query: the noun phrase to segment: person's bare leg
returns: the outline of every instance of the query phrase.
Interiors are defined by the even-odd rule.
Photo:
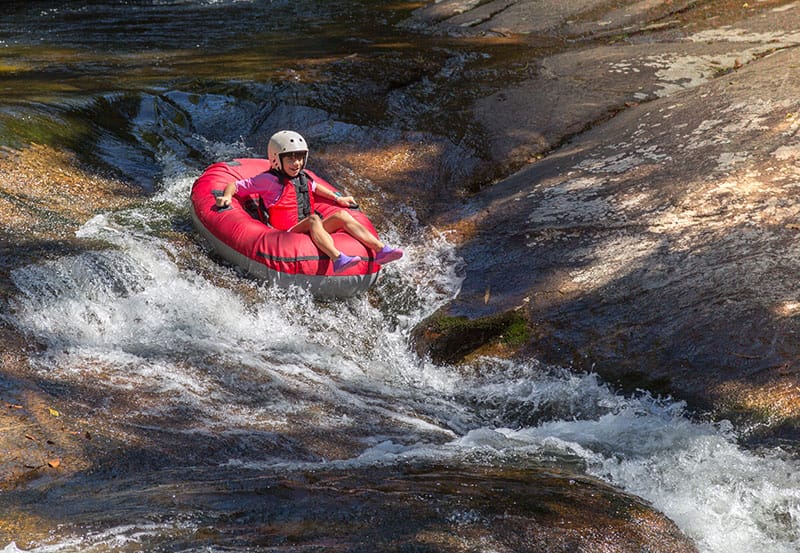
[[[379,251],[384,247],[384,243],[369,232],[369,230],[360,223],[348,212],[344,210],[340,210],[322,220],[322,224],[327,232],[331,233],[337,230],[342,229],[366,246],[374,250]]]
[[[374,261],[379,264],[383,264],[398,260],[405,254],[402,249],[387,246],[373,235],[347,211],[341,210],[325,218],[323,222],[326,231],[331,233],[342,228],[352,236],[368,247],[376,251]]]
[[[288,232],[303,233],[308,233],[316,246],[332,259],[337,259],[341,252],[337,249],[331,236],[324,226],[321,218],[317,215],[313,214],[292,227]]]
[[[289,232],[303,232],[308,233],[315,245],[327,255],[333,262],[333,267],[334,273],[338,273],[354,266],[361,262],[362,258],[358,256],[350,256],[342,252],[336,248],[332,237],[325,227],[321,218],[317,215],[313,214],[291,228]]]

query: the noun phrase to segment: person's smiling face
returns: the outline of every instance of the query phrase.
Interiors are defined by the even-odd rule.
[[[306,154],[305,152],[289,152],[281,155],[281,162],[282,170],[290,177],[296,177],[303,168]]]

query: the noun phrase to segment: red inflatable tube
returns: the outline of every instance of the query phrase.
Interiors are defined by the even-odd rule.
[[[258,158],[243,158],[212,164],[193,184],[191,196],[193,222],[198,231],[209,243],[213,250],[229,262],[241,268],[248,274],[280,286],[300,286],[320,297],[346,297],[365,292],[375,283],[380,267],[372,260],[374,253],[344,231],[337,231],[332,235],[337,248],[347,254],[360,256],[364,261],[340,273],[333,274],[333,261],[315,246],[308,235],[277,230],[256,219],[246,210],[241,198],[233,196],[231,208],[216,208],[215,195],[221,193],[229,182],[254,176],[270,169],[270,161]],[[342,208],[318,196],[315,200],[317,211],[324,217]],[[361,211],[351,208],[352,215],[377,237],[374,226]]]

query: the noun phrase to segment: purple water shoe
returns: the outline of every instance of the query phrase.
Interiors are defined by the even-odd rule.
[[[343,271],[354,266],[363,260],[358,256],[352,256],[352,257],[340,252],[340,254],[338,258],[334,260],[334,273],[338,273]]]
[[[375,263],[380,264],[384,264],[400,259],[404,253],[402,249],[396,248],[392,248],[386,244],[375,256]]]

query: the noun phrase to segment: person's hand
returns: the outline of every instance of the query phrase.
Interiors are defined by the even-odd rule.
[[[220,208],[227,207],[231,205],[231,198],[223,196],[220,196],[216,198],[216,206]]]
[[[339,196],[335,197],[335,202],[336,200],[337,205],[344,206],[350,206],[356,204],[355,200],[352,196],[348,195],[349,196]]]

